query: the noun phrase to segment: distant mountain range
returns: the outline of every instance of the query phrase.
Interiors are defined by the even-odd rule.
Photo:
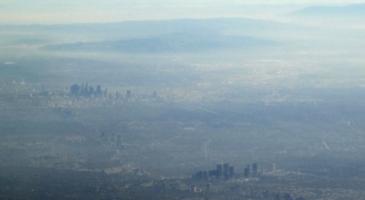
[[[120,32],[121,31],[135,31],[148,30],[147,33],[159,31],[165,31],[172,30],[176,31],[193,30],[201,30],[201,29],[213,31],[236,28],[255,29],[265,27],[281,27],[283,24],[276,22],[263,20],[244,18],[209,18],[207,19],[182,19],[160,20],[153,20],[129,21],[117,22],[95,23],[83,23],[65,24],[43,25],[38,24],[24,25],[10,25],[0,24],[0,28],[4,29],[19,30],[46,31],[106,31],[104,30]]]
[[[9,26],[6,29],[21,31],[29,31],[49,34],[54,38],[59,38],[61,39],[43,45],[42,49],[51,50],[76,51],[109,51],[139,53],[187,52],[204,51],[210,50],[240,48],[250,48],[260,46],[276,44],[275,42],[262,36],[269,33],[274,33],[278,31],[286,30],[291,27],[285,24],[269,21],[239,18],[218,18],[214,19],[186,19],[172,20],[150,21],[134,21],[114,23],[102,23],[86,24],[52,25]],[[71,38],[71,40],[65,40],[65,38]]]
[[[365,4],[350,4],[352,5],[334,6],[315,6],[309,7],[296,11],[294,14],[302,16],[345,16],[352,17],[361,16],[365,16]]]
[[[215,34],[200,34],[178,33],[172,34],[155,36],[130,39],[117,40],[93,42],[83,42],[59,44],[49,45],[45,47],[48,50],[82,51],[115,51],[120,52],[143,53],[153,53],[176,52],[190,52],[210,50],[217,50],[233,48],[248,48],[266,45],[274,45],[272,41],[245,36],[230,36]]]

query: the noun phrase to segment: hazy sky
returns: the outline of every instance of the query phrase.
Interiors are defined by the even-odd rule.
[[[304,6],[316,4],[337,4],[360,3],[365,1],[355,0],[0,0],[0,23],[57,23],[80,22],[107,21],[116,21],[140,19],[158,19],[181,18],[218,17],[243,16],[247,16],[251,15],[264,17],[276,12],[284,12],[296,6]]]

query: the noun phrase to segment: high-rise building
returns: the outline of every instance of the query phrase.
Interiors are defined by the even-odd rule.
[[[131,90],[127,90],[126,93],[126,98],[130,98],[132,94]]]
[[[208,171],[203,171],[202,174],[202,179],[204,180],[208,179]]]
[[[223,174],[224,178],[227,178],[225,179],[229,178],[229,164],[228,163],[224,163],[223,168]]]
[[[223,176],[223,168],[222,164],[217,164],[217,170],[216,168],[217,172],[217,178],[219,178]]]
[[[257,176],[258,174],[258,164],[257,163],[253,163],[252,166],[252,174],[253,176]]]
[[[211,170],[199,171],[192,176],[193,179],[198,180],[211,180],[212,178],[223,179],[227,180],[233,177],[234,177],[234,167],[229,165],[229,163],[226,163],[222,164],[218,164],[216,165],[216,169]]]
[[[205,171],[198,171],[197,173],[193,175],[193,179],[200,180],[201,180],[205,179],[207,175]]]
[[[229,178],[232,178],[234,175],[234,168],[235,167],[231,166],[229,168],[229,175],[228,173]]]
[[[212,178],[216,178],[218,176],[217,171],[218,170],[210,170],[209,173],[209,177]]]
[[[250,175],[250,164],[249,166],[248,164],[244,170],[244,175],[247,179]]]

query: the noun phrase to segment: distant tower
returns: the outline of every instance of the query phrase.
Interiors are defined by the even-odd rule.
[[[203,180],[207,180],[209,178],[208,171],[203,171],[202,176]]]
[[[117,135],[117,139],[116,143],[117,147],[121,147],[122,146],[122,142],[121,137],[120,135]]]
[[[248,164],[244,170],[244,175],[247,179],[250,175],[250,164],[249,166]]]
[[[198,171],[197,173],[193,175],[193,179],[197,180],[201,180],[203,177],[203,171]]]
[[[126,93],[126,98],[130,98],[132,94],[131,95],[131,90],[127,90]]]
[[[115,99],[120,99],[121,95],[120,92],[116,91],[115,95]]]
[[[257,163],[253,163],[252,166],[252,174],[253,176],[257,176],[258,174],[258,164]]]
[[[78,96],[80,93],[80,89],[81,89],[79,85],[77,84],[73,84],[70,88],[70,94],[74,96]]]
[[[103,93],[103,97],[106,98],[107,98],[108,94],[108,90],[106,89],[104,89]]]
[[[96,96],[98,96],[98,97],[102,96],[102,89],[100,85],[97,85],[96,90]]]
[[[152,96],[153,98],[157,98],[158,96],[156,91],[153,91]]]
[[[217,178],[218,178],[222,177],[223,173],[223,168],[222,164],[217,164],[217,170],[216,168],[217,172]]]
[[[207,173],[209,173],[209,176],[210,178],[215,177],[216,179],[217,175],[217,170],[211,170]]]
[[[231,178],[234,176],[234,168],[235,167],[231,166],[229,168],[229,175],[228,173],[230,179]]]
[[[88,92],[88,96],[90,96],[90,97],[94,96],[95,92],[95,90],[93,86],[89,86]]]
[[[228,163],[224,163],[223,168],[223,174],[225,179],[228,179],[229,177],[229,164]]]

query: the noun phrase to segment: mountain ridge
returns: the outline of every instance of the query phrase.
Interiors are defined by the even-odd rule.
[[[315,16],[326,15],[331,16],[335,15],[342,16],[344,15],[349,16],[365,16],[365,3],[360,3],[358,4],[339,5],[335,6],[324,5],[320,6],[312,6],[301,9],[294,12],[295,15],[306,16]]]

